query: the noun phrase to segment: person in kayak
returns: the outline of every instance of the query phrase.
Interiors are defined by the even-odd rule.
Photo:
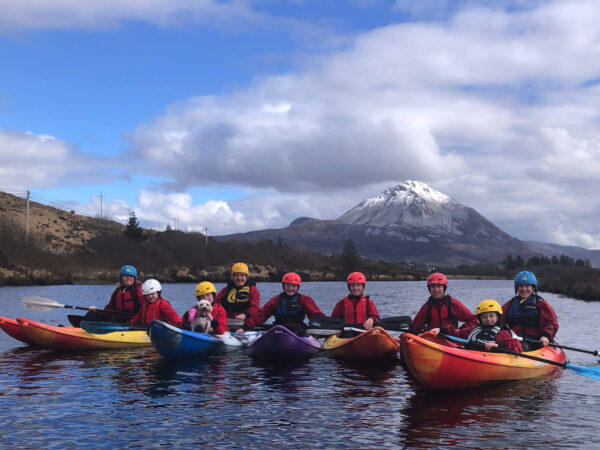
[[[219,335],[228,331],[227,324],[227,317],[226,312],[222,305],[215,303],[216,293],[216,289],[214,285],[207,281],[203,281],[196,286],[195,291],[195,295],[198,303],[183,314],[181,328],[187,329],[193,331],[202,326],[202,318],[205,316],[210,322],[211,332]],[[201,304],[203,300],[207,300],[212,305],[212,309],[205,311]]]
[[[142,292],[142,285],[137,279],[137,271],[135,267],[131,265],[124,265],[119,272],[119,282],[112,293],[109,302],[103,309],[105,310],[114,311],[114,313],[103,313],[96,311],[96,306],[89,306],[89,312],[84,316],[84,320],[99,321],[112,321],[122,323],[128,322],[134,314],[138,312],[144,300]]]
[[[310,320],[315,317],[324,315],[311,297],[299,293],[301,282],[301,278],[297,273],[289,272],[284,275],[282,279],[282,285],[283,291],[279,294],[271,298],[261,309],[255,321],[251,317],[252,327],[263,323],[273,315],[275,318],[274,324],[279,325],[283,325],[300,336],[307,336],[306,325],[304,322],[305,316]]]
[[[141,324],[148,325],[154,320],[159,320],[178,327],[181,323],[181,317],[175,312],[170,303],[161,296],[162,288],[160,283],[154,279],[149,279],[142,284],[142,293],[145,297],[141,307],[134,317],[128,322],[131,324]]]
[[[559,327],[558,321],[555,312],[548,302],[537,294],[537,280],[534,274],[528,271],[520,271],[514,278],[514,288],[517,295],[503,305],[503,323],[508,326],[518,335],[524,338],[523,345],[524,351],[534,350],[550,344],[554,339]]]
[[[477,323],[477,317],[457,299],[452,297],[446,293],[448,282],[446,276],[441,273],[432,273],[427,280],[427,287],[430,293],[430,297],[414,317],[410,330],[413,333],[420,333],[426,331],[431,331],[436,334],[440,333],[458,337],[463,337],[471,331]],[[459,329],[458,322],[465,322]]]
[[[240,333],[252,327],[252,323],[251,318],[260,312],[260,294],[253,281],[249,280],[249,271],[248,266],[244,263],[239,262],[233,265],[231,271],[231,281],[217,294],[215,303],[221,304],[227,313],[227,318],[243,320],[244,322],[243,327],[235,330]]]
[[[375,304],[369,297],[364,295],[366,280],[364,274],[357,272],[351,272],[347,278],[347,286],[350,293],[348,296],[338,301],[334,307],[330,317],[342,318],[347,323],[353,323],[362,324],[365,330],[370,330],[373,326],[374,322],[381,320]]]
[[[501,325],[502,319],[502,309],[500,305],[496,300],[491,299],[487,299],[480,302],[477,307],[475,313],[479,323],[474,327],[468,335],[467,340],[466,349],[485,351],[501,351],[504,349],[516,352],[522,352],[522,347],[521,342],[517,339],[517,335],[512,333],[508,327]]]

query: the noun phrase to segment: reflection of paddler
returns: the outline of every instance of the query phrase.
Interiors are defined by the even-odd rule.
[[[260,294],[256,287],[254,282],[248,279],[249,271],[248,266],[244,263],[236,263],[232,266],[231,273],[231,282],[217,294],[215,303],[220,303],[227,312],[227,317],[244,320],[244,328],[238,329],[237,332],[242,332],[252,326],[252,324],[249,319],[257,314],[260,309]]]
[[[410,378],[406,380],[408,393],[399,412],[401,419],[398,435],[402,436],[402,448],[484,448],[489,447],[491,437],[485,432],[493,429],[504,430],[507,423],[520,423],[518,417],[524,417],[522,424],[533,423],[541,423],[548,419],[555,402],[555,394],[559,391],[555,378],[560,377],[563,371],[557,370],[548,375],[543,383],[535,378],[521,380],[517,383],[504,383],[477,388],[441,392],[430,392]],[[512,433],[500,433],[494,439],[494,448],[515,448],[519,446]]]

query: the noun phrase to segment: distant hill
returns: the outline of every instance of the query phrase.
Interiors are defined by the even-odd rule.
[[[302,249],[294,249],[282,243],[276,243],[270,240],[255,243],[239,242],[218,242],[201,234],[170,231],[142,230],[142,240],[130,240],[125,235],[125,225],[116,222],[83,216],[30,201],[29,207],[29,233],[26,241],[26,200],[0,191],[0,285],[47,284],[64,284],[82,282],[116,281],[118,268],[125,264],[131,264],[137,267],[140,279],[155,278],[164,281],[195,282],[205,280],[220,282],[228,280],[231,263],[242,261],[248,263],[252,277],[257,280],[280,280],[285,271],[299,272],[304,280],[337,280],[344,278],[345,262],[340,254],[334,258]],[[372,280],[421,279],[421,272],[396,266],[373,264],[365,260],[353,259],[356,263],[352,270],[364,270]]]
[[[592,266],[596,267],[600,267],[600,250],[591,250],[573,246],[564,246],[556,244],[541,243],[534,241],[525,241],[530,248],[535,251],[549,257],[556,255],[556,256],[565,255],[574,259],[589,260]]]
[[[377,197],[364,200],[335,220],[323,220],[303,218],[297,219],[285,228],[264,230],[214,237],[218,240],[241,240],[253,242],[269,239],[327,254],[339,252],[347,240],[351,238],[361,255],[371,260],[383,260],[397,263],[454,266],[462,264],[499,263],[510,253],[514,255],[519,254],[526,259],[539,253],[525,243],[505,233],[472,208],[463,205],[446,195],[419,181],[407,181],[385,191]]]

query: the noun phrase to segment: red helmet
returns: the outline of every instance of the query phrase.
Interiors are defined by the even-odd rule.
[[[442,285],[446,287],[448,286],[448,282],[446,277],[444,274],[440,273],[433,273],[428,277],[427,282],[427,286],[434,285]]]
[[[347,280],[347,284],[366,284],[366,280],[365,275],[359,272],[353,272],[348,275]]]
[[[301,279],[299,275],[298,274],[293,272],[289,272],[284,275],[282,279],[282,283],[286,283],[294,285],[297,285],[299,288],[301,284]]]

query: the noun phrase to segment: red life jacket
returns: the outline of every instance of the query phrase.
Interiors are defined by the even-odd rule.
[[[105,308],[115,311],[136,313],[139,310],[140,306],[143,302],[143,298],[141,294],[141,283],[137,281],[131,286],[124,289],[120,287],[114,291],[109,302],[110,308]]]
[[[347,297],[343,298],[344,306],[344,318],[345,322],[350,323],[364,323],[367,318],[367,298],[363,296],[355,303]]]

